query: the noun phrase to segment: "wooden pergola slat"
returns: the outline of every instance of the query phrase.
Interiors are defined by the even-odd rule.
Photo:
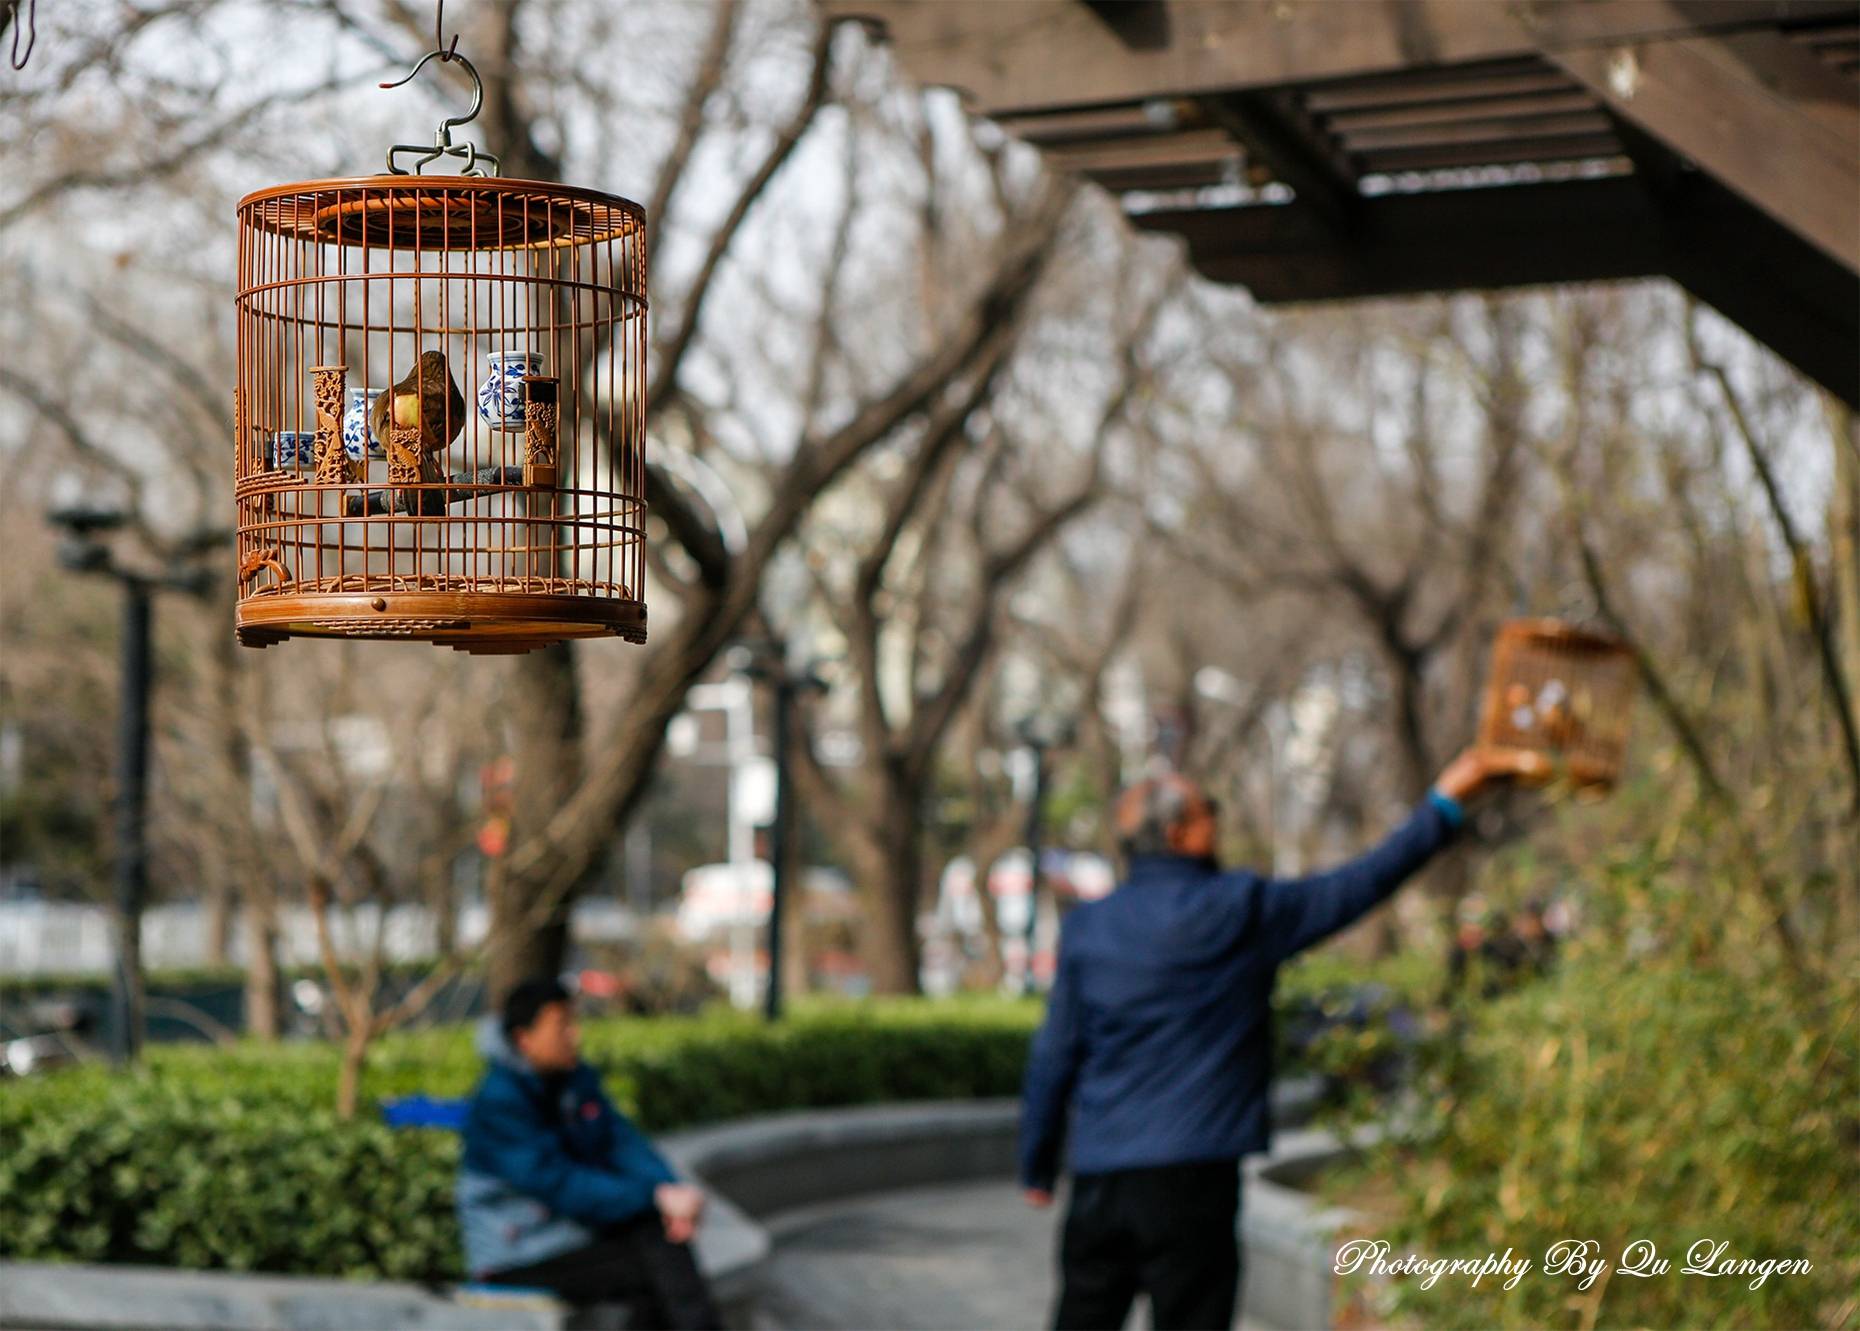
[[[1323,119],[1332,132],[1393,129],[1402,127],[1461,124],[1470,121],[1519,116],[1553,115],[1594,109],[1599,105],[1596,97],[1571,85],[1567,88],[1531,96],[1490,97],[1394,107],[1381,107],[1329,113]]]
[[[1509,165],[1607,159],[1621,154],[1620,142],[1609,132],[1537,138],[1500,138],[1483,141],[1365,151],[1354,155],[1367,175],[1497,165]]]
[[[1333,124],[1332,129],[1352,153],[1387,148],[1417,148],[1464,144],[1482,144],[1496,141],[1515,142],[1528,149],[1532,140],[1584,135],[1610,135],[1610,118],[1595,106],[1578,112],[1481,117],[1454,122],[1380,128],[1353,128],[1339,132]]]
[[[1098,142],[1049,146],[1048,156],[1056,165],[1086,173],[1171,165],[1195,165],[1232,159],[1240,154],[1240,145],[1222,129],[1211,129],[1127,137]]]
[[[1302,95],[1310,109],[1320,113],[1377,112],[1412,106],[1430,106],[1506,97],[1530,97],[1581,91],[1578,82],[1533,57],[1526,61],[1509,62],[1507,68],[1515,72],[1493,73],[1470,70],[1456,76],[1386,76],[1310,86]]]

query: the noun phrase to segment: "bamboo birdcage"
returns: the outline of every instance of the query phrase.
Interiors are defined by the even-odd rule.
[[[1632,654],[1618,639],[1549,619],[1520,619],[1504,623],[1496,636],[1479,731],[1480,744],[1537,751],[1553,758],[1573,785],[1606,790],[1620,777],[1636,685]]]
[[[259,648],[292,636],[416,639],[474,652],[518,653],[564,639],[610,635],[644,641],[645,214],[636,203],[590,190],[496,177],[391,175],[284,185],[249,194],[238,206],[237,389],[235,400],[239,642]]]

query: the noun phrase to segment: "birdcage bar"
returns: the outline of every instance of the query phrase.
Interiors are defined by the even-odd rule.
[[[577,635],[644,638],[644,218],[636,204],[574,187],[482,178],[390,176],[284,186],[250,195],[240,206],[235,475],[240,554],[238,633],[254,646],[296,635],[424,638],[471,650],[518,650]]]

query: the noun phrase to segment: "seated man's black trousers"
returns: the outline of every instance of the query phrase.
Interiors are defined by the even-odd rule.
[[[1075,1176],[1060,1244],[1062,1288],[1054,1320],[1057,1331],[1118,1331],[1139,1291],[1149,1295],[1155,1331],[1226,1331],[1233,1323],[1240,1271],[1236,1224],[1240,1200],[1238,1161],[1230,1159]]]
[[[604,1231],[594,1243],[547,1260],[486,1275],[488,1283],[547,1288],[572,1305],[622,1301],[632,1308],[634,1326],[659,1331],[721,1331],[722,1321],[703,1276],[697,1269],[691,1245],[667,1240],[659,1213],[652,1211]]]

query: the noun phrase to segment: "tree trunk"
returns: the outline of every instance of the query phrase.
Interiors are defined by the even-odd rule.
[[[1396,730],[1402,765],[1404,798],[1418,801],[1427,790],[1435,774],[1426,738],[1424,658],[1391,639],[1385,639],[1387,659],[1395,679]]]
[[[880,994],[914,994],[920,992],[916,927],[916,897],[922,866],[921,850],[914,835],[886,848],[882,880],[872,899],[876,909],[867,938],[867,958],[874,992]]]
[[[358,1021],[348,1032],[343,1047],[337,1098],[337,1115],[344,1120],[353,1119],[358,1106],[361,1080],[370,1043],[370,1034],[368,1021]]]
[[[920,992],[916,919],[923,869],[923,842],[916,814],[921,803],[899,787],[896,772],[886,771],[869,789],[869,798],[883,803],[870,825],[879,835],[855,833],[856,842],[851,848],[860,876],[866,916],[859,940],[874,994],[914,994]]]
[[[515,813],[512,836],[513,848],[524,835],[539,835],[580,779],[580,699],[571,644],[561,643],[528,654],[515,663],[515,686],[508,712],[515,769]],[[492,880],[490,932],[493,939],[488,978],[493,1002],[527,977],[559,974],[567,962],[573,887],[557,888],[550,878],[502,873]]]
[[[206,965],[217,967],[224,966],[228,963],[231,925],[231,886],[215,874],[207,894],[205,932]]]
[[[1829,518],[1831,553],[1831,607],[1839,629],[1840,656],[1847,679],[1860,682],[1860,438],[1856,438],[1856,418],[1852,412],[1830,400],[1827,407],[1834,458],[1835,483]]]
[[[781,871],[786,886],[780,906],[780,929],[783,949],[778,973],[771,973],[770,983],[778,985],[785,999],[803,995],[809,988],[805,869],[806,857],[802,840],[802,822],[797,792],[790,789],[778,803],[776,811],[778,817],[785,815],[786,823],[781,835],[782,855]],[[799,719],[791,714],[785,770],[790,783],[799,760],[795,757],[795,733],[800,727]]]
[[[974,867],[974,879],[987,953],[982,964],[982,980],[988,989],[998,989],[1005,977],[1003,943],[996,902],[988,887],[989,876],[995,863],[1020,840],[1020,832],[1025,822],[1024,813],[1018,805],[1010,805],[1008,809],[994,819],[986,829],[971,839],[968,852]]]
[[[259,1040],[274,1041],[280,1037],[280,980],[276,955],[277,935],[275,901],[270,891],[248,891],[243,917],[246,934],[246,958],[244,1004],[246,1033]]]
[[[453,864],[449,861],[431,873],[427,887],[427,901],[434,920],[435,949],[439,958],[450,959],[457,954],[458,904],[453,875]]]

